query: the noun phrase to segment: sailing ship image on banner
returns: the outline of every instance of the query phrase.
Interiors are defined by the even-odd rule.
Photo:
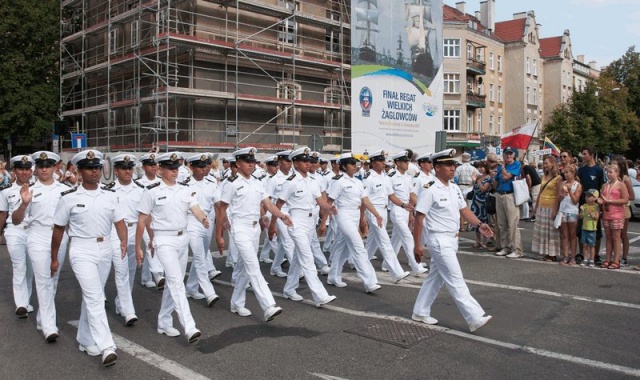
[[[373,38],[375,33],[380,32],[377,28],[379,16],[379,11],[377,10],[378,2],[377,0],[357,0],[358,5],[355,9],[356,19],[359,25],[355,28],[362,33],[362,38],[357,56],[358,56],[360,60],[373,63],[377,62],[377,58],[375,42]]]
[[[407,32],[408,44],[411,51],[411,71],[431,79],[435,76],[435,71],[434,62],[428,39],[430,33],[436,33],[432,20],[431,15],[432,6],[430,0],[414,0],[412,1],[405,1],[405,7],[407,14],[406,18],[407,22]]]

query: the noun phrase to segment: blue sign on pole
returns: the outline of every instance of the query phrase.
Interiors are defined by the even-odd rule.
[[[75,149],[82,149],[87,147],[86,138],[86,134],[84,133],[72,133],[71,136],[72,148]]]

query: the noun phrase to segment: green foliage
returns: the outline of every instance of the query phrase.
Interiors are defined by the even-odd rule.
[[[28,143],[43,141],[43,137],[49,135],[58,110],[59,98],[58,44],[59,36],[59,19],[60,5],[59,1],[3,0],[0,5],[0,49],[2,56],[0,63],[0,138],[22,138]]]

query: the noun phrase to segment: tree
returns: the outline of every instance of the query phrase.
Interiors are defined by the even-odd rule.
[[[58,66],[59,50],[58,46],[60,1],[2,0],[0,4],[0,49],[2,56],[0,63],[0,137],[4,139],[23,139],[27,143],[40,142],[51,133],[53,121],[57,119],[57,113],[59,101],[59,75]]]

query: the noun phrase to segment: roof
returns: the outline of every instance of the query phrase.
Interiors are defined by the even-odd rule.
[[[485,32],[486,28],[477,17],[461,12],[457,9],[448,5],[444,4],[443,7],[443,18],[444,22],[463,22],[474,21],[477,26],[476,30],[480,32]]]
[[[523,37],[526,24],[527,18],[521,18],[500,22],[495,22],[495,35],[499,38],[506,43],[520,41]]]
[[[561,54],[562,36],[558,36],[556,37],[542,38],[539,40],[540,46],[540,56],[544,58],[553,57],[559,57]]]

